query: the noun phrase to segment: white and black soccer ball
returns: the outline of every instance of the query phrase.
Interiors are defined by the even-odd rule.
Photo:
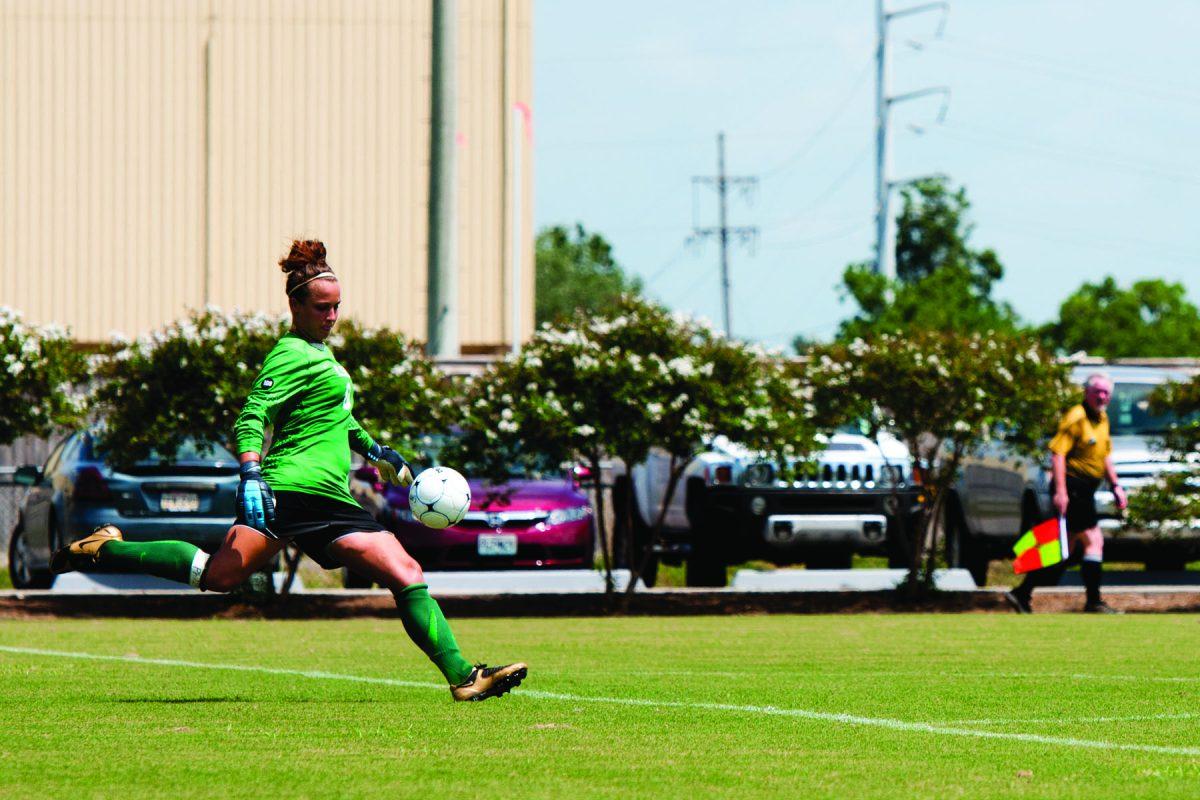
[[[467,480],[457,471],[448,467],[438,466],[426,469],[419,473],[409,489],[409,505],[414,518],[425,526],[435,529],[442,529],[458,523],[462,520],[470,506],[471,494]]]

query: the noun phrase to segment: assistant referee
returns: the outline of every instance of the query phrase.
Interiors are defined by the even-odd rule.
[[[1100,591],[1103,555],[1103,538],[1095,505],[1095,492],[1105,479],[1109,483],[1119,510],[1126,507],[1127,499],[1118,479],[1111,455],[1112,446],[1106,409],[1112,397],[1113,384],[1105,374],[1090,375],[1084,385],[1084,402],[1069,409],[1060,420],[1057,433],[1050,443],[1053,477],[1051,487],[1054,507],[1059,515],[1065,517],[1067,531],[1071,539],[1071,553],[1069,558],[1058,564],[1028,573],[1020,586],[1011,593],[1019,611],[1030,613],[1032,592],[1036,587],[1057,585],[1067,567],[1078,562],[1086,591],[1085,611],[1091,613],[1120,613],[1102,601]]]

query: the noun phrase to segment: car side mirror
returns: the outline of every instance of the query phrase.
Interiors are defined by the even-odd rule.
[[[43,476],[42,470],[39,466],[33,465],[24,465],[19,467],[14,471],[13,478],[13,482],[18,485],[28,486],[32,487],[41,483]]]

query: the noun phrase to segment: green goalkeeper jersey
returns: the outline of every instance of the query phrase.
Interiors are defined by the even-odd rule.
[[[273,433],[270,449],[262,463],[264,478],[273,489],[305,492],[357,504],[349,491],[350,449],[364,455],[374,443],[353,417],[353,385],[348,373],[335,359],[330,349],[322,343],[312,343],[289,331],[270,351],[235,424],[235,435],[239,452],[262,452],[265,426],[272,425]]]

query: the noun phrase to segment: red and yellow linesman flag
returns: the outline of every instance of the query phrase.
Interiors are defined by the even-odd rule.
[[[1065,518],[1058,517],[1049,519],[1036,525],[1018,540],[1013,549],[1015,559],[1013,564],[1014,572],[1020,574],[1056,564],[1066,559],[1070,553]]]

